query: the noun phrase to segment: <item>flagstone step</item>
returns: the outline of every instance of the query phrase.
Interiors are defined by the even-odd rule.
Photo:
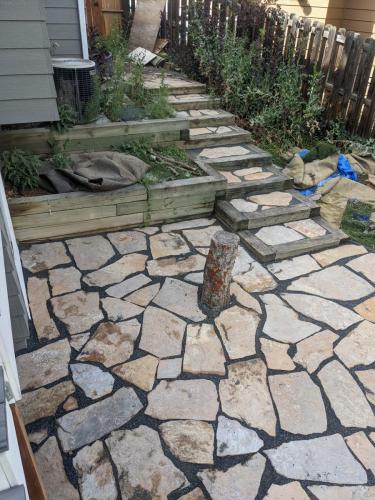
[[[272,156],[256,146],[248,142],[245,142],[237,145],[219,146],[202,147],[189,150],[188,155],[194,160],[200,161],[213,168],[219,171],[233,172],[237,170],[255,167],[259,167],[272,166]]]
[[[338,246],[349,237],[344,232],[331,226],[320,217],[315,217],[259,228],[246,230],[237,232],[244,246],[253,253],[258,260],[265,263],[285,259]]]
[[[320,207],[312,201],[304,197],[294,190],[287,191],[276,191],[265,194],[253,194],[244,198],[234,198],[230,200],[221,200],[216,203],[215,210],[215,214],[219,221],[230,230],[235,232],[248,229],[253,229],[312,217],[319,216],[320,212]]]
[[[183,118],[188,119],[191,127],[213,127],[233,125],[235,124],[235,115],[223,110],[219,109],[202,109],[198,110],[194,109],[195,110],[183,111],[176,111],[176,118]]]
[[[234,144],[240,144],[251,139],[251,136],[249,132],[235,125],[231,125],[227,126],[221,126],[193,128],[190,128],[189,133],[189,139],[182,144],[183,147],[187,149],[194,149],[198,147],[211,146],[213,145],[218,146],[222,145],[224,146]]]
[[[184,111],[202,109],[215,109],[219,107],[220,103],[220,99],[211,96],[207,94],[188,94],[181,95],[173,94],[168,97],[168,101],[171,106],[177,111]]]
[[[184,77],[182,75],[170,73],[164,73],[164,82],[170,93],[176,95],[197,94],[206,92],[206,85]],[[150,72],[146,72],[144,76],[145,80],[145,88],[149,91],[154,92],[158,92],[161,84],[162,78],[161,72],[155,71]]]

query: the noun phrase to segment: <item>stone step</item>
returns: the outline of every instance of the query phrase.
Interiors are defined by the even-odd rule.
[[[180,95],[174,94],[169,96],[168,101],[171,106],[177,111],[183,111],[203,109],[213,109],[218,108],[220,103],[220,99],[211,96],[207,94],[188,94]]]
[[[235,124],[235,115],[220,109],[217,110],[213,109],[204,109],[198,110],[194,110],[184,111],[176,111],[176,118],[183,118],[188,119],[191,128],[208,127],[215,127]]]
[[[194,81],[177,74],[172,74],[168,73],[164,75],[164,82],[168,89],[170,94],[178,95],[195,94],[206,93],[206,85],[202,83]],[[153,72],[145,74],[145,87],[148,91],[157,93],[159,90],[161,84],[162,78],[161,72],[157,72],[153,71]]]
[[[215,210],[215,214],[219,221],[230,230],[235,232],[248,229],[254,229],[312,217],[319,216],[320,212],[320,207],[312,201],[304,197],[294,190],[287,191],[275,191],[264,194],[252,194],[243,198],[234,198],[230,200],[220,200],[216,203]]]
[[[320,217],[315,217],[255,229],[249,229],[237,232],[244,246],[253,253],[258,260],[265,263],[276,261],[326,249],[335,247],[348,238],[346,234],[340,230],[332,227]]]
[[[251,136],[249,132],[235,125],[226,126],[195,128],[191,128],[189,131],[189,139],[181,144],[183,148],[190,149],[194,149],[198,147],[213,146],[211,145],[220,146],[224,146],[234,144],[240,144],[249,140],[250,140]]]

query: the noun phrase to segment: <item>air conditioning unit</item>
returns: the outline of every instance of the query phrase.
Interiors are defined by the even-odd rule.
[[[95,86],[96,68],[95,62],[89,60],[74,58],[52,58],[52,64],[54,72],[54,78],[57,95],[58,104],[65,104],[69,106],[76,112],[78,120],[81,122],[84,116],[86,106],[92,97],[94,93]]]

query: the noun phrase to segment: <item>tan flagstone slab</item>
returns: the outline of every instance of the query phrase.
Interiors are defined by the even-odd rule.
[[[166,278],[165,282],[158,294],[154,299],[153,302],[159,306],[171,312],[196,322],[203,321],[206,317],[199,308],[198,301],[198,287],[172,278]]]
[[[164,358],[172,356],[176,356],[181,354],[183,340],[186,324],[183,320],[177,317],[173,314],[157,307],[149,306],[145,311],[143,318],[141,341],[140,340],[139,348],[160,358]]]
[[[356,300],[360,299],[374,293],[375,289],[366,281],[354,273],[342,266],[335,265],[313,273],[306,277],[300,278],[296,280],[288,287],[288,291],[299,291],[316,295],[325,298],[343,301]]]
[[[29,442],[32,443],[39,445],[40,444],[47,438],[48,434],[48,429],[41,429],[41,430],[29,433],[28,436]]]
[[[72,396],[70,396],[63,405],[63,409],[67,412],[71,411],[78,408],[78,403],[76,399]]]
[[[352,256],[361,255],[367,253],[367,250],[363,246],[351,244],[347,244],[332,249],[328,249],[311,255],[323,268],[330,265],[342,259],[347,258]]]
[[[90,337],[90,332],[85,332],[87,333],[78,334],[74,335],[70,340],[70,343],[71,347],[77,351],[80,351],[89,339]]]
[[[367,370],[359,370],[355,371],[355,373],[359,379],[364,388],[367,399],[371,403],[375,406],[375,369],[371,369]]]
[[[289,371],[293,371],[295,367],[294,363],[287,352],[290,346],[287,344],[276,342],[269,340],[264,337],[260,339],[261,349],[265,357],[268,369],[276,370]]]
[[[358,325],[337,344],[334,350],[336,354],[347,367],[351,368],[357,365],[369,365],[375,362],[375,326],[372,322],[364,321]]]
[[[124,380],[134,385],[147,392],[153,389],[154,382],[159,361],[156,357],[149,355],[144,356],[117,366],[112,369],[115,374]]]
[[[188,229],[211,226],[216,223],[216,220],[212,218],[200,218],[196,219],[166,224],[162,225],[162,231],[165,232],[179,231],[181,230]]]
[[[296,353],[293,359],[293,361],[303,366],[309,373],[313,373],[320,365],[325,360],[332,357],[334,353],[333,350],[333,343],[340,337],[329,330],[324,330],[313,335],[299,342],[296,347]]]
[[[132,430],[124,430],[112,432],[106,443],[114,463],[118,469],[119,484],[122,498],[136,499],[142,497],[152,499],[167,499],[169,494],[173,491],[188,485],[186,477],[164,454],[158,433],[150,428],[142,425]]]
[[[132,303],[142,307],[147,307],[159,291],[160,287],[160,283],[156,283],[140,289],[127,296],[126,295],[126,300]]]
[[[309,497],[304,490],[299,482],[295,481],[289,483],[281,485],[276,484],[272,484],[267,493],[265,497],[264,496],[265,500],[309,500]]]
[[[169,359],[161,359],[158,366],[157,377],[159,379],[173,379],[178,378],[181,373],[182,367],[182,358],[173,358]]]
[[[305,480],[329,483],[344,484],[365,484],[367,481],[367,476],[365,471],[348,449],[343,438],[340,434],[332,435],[303,440],[291,441],[283,444],[273,449],[266,450],[265,453],[268,457],[277,473],[287,478],[301,480]]]
[[[300,240],[304,238],[302,235],[290,228],[288,228],[282,225],[277,225],[273,226],[269,226],[263,227],[255,233],[255,236],[265,243],[267,245],[278,245]]]
[[[203,247],[210,246],[210,243],[213,236],[217,231],[221,230],[221,227],[217,225],[213,225],[205,228],[193,229],[189,229],[183,230],[183,234],[192,245],[196,247]]]
[[[256,173],[262,172],[262,168],[260,167],[252,167],[248,168],[245,168],[233,171],[233,174],[240,177],[251,174]]]
[[[235,208],[241,212],[253,212],[257,210],[259,206],[255,203],[250,202],[242,199],[232,199],[229,203]]]
[[[42,341],[47,341],[59,337],[59,332],[47,308],[47,302],[50,298],[50,294],[47,281],[46,279],[40,279],[36,277],[32,277],[28,279],[27,286],[27,291],[31,313],[34,326],[39,340]]]
[[[203,272],[198,272],[196,273],[190,273],[184,277],[184,280],[193,283],[198,284],[198,285],[203,283],[203,280],[204,276]]]
[[[205,500],[205,497],[201,489],[197,487],[198,488],[195,488],[191,491],[184,495],[180,497],[179,496],[179,500]]]
[[[132,303],[125,300],[114,298],[105,298],[101,300],[101,304],[107,315],[108,320],[116,322],[119,321],[123,321],[139,315],[143,313],[144,308],[138,306]]]
[[[237,256],[232,270],[232,276],[234,276],[248,272],[253,268],[254,262],[254,258],[250,256],[248,252],[239,244],[237,252]]]
[[[154,259],[158,259],[163,257],[179,255],[189,253],[190,249],[181,235],[171,232],[163,232],[150,237],[150,246],[152,255]]]
[[[196,247],[196,249],[200,254],[205,255],[207,256],[209,252],[209,247]]]
[[[285,226],[291,228],[300,233],[304,236],[308,238],[313,238],[323,236],[327,233],[326,229],[311,219],[306,219],[304,220],[294,221],[286,223]]]
[[[375,486],[336,486],[316,485],[308,486],[308,490],[319,500],[372,500],[375,496]]]
[[[193,380],[182,380],[168,381],[162,380],[148,395],[148,405],[144,413],[159,420],[192,420],[215,421],[219,406],[216,387],[214,383],[205,379],[195,379]]]
[[[189,130],[190,136],[191,137],[193,137],[201,135],[209,134],[211,131],[207,128],[193,128]]]
[[[353,453],[366,469],[371,471],[373,475],[375,472],[375,448],[374,446],[363,431],[349,435],[345,439],[347,444]]]
[[[230,290],[231,295],[234,295],[239,304],[244,307],[255,311],[259,314],[262,313],[260,305],[258,301],[248,293],[244,290],[236,283],[231,283]]]
[[[92,399],[98,399],[112,392],[114,384],[114,377],[109,373],[104,371],[98,367],[87,363],[72,363],[70,366],[74,383],[80,387],[86,395],[88,397]]]
[[[227,171],[223,171],[219,170],[218,172],[223,176],[224,176],[228,183],[229,184],[240,183],[242,182],[240,178],[235,176],[231,172]]]
[[[147,263],[147,269],[150,276],[175,276],[198,271],[203,271],[206,260],[206,258],[201,255],[191,255],[183,259],[175,257],[168,257],[156,260],[152,260]]]
[[[215,324],[220,334],[223,343],[230,359],[238,359],[250,356],[256,353],[255,344],[255,338],[257,329],[260,319],[259,315],[254,311],[249,311],[238,306],[234,306],[221,312],[219,316],[215,320]]]
[[[145,274],[141,273],[136,275],[106,289],[106,293],[111,296],[117,298],[122,298],[127,295],[137,290],[152,281]]]
[[[349,427],[363,428],[375,426],[375,417],[374,413],[360,388],[350,373],[344,367],[340,362],[334,360],[323,367],[318,373],[318,377],[329,400],[332,408],[340,422],[345,427]]]
[[[355,271],[359,272],[365,276],[369,280],[375,284],[375,253],[369,253],[350,261],[347,265]]]
[[[80,492],[83,500],[88,500],[96,498],[110,500],[116,500],[118,497],[117,489],[111,463],[108,455],[101,441],[96,441],[95,443],[80,450],[73,459],[73,465],[77,473]]]
[[[120,282],[132,274],[139,272],[143,272],[145,268],[145,264],[147,260],[147,256],[146,255],[134,253],[135,254],[126,255],[115,262],[114,263],[86,275],[83,280],[87,285],[102,287]]]
[[[209,324],[199,324],[195,325],[188,325],[183,362],[183,371],[197,375],[202,374],[206,374],[225,375],[225,358],[222,346],[213,326]]]
[[[217,454],[219,457],[224,456],[232,456],[253,453],[258,451],[264,444],[255,431],[247,428],[241,424],[236,420],[230,419],[221,415],[218,418],[218,424],[216,436],[217,440]]]
[[[77,360],[82,361],[95,362],[100,363],[107,367],[110,367],[128,360],[133,353],[134,343],[138,336],[140,329],[140,324],[136,319],[131,320],[119,323],[104,322],[99,325],[94,334],[85,346]]]
[[[59,242],[35,244],[28,249],[21,252],[22,265],[31,272],[35,273],[53,268],[59,265],[67,264],[71,262],[71,258],[67,255],[64,243]]]
[[[359,314],[365,319],[372,322],[375,322],[375,297],[372,297],[354,307],[354,311]]]
[[[120,254],[124,255],[147,250],[147,245],[146,236],[142,232],[136,231],[123,231],[121,232],[108,233],[107,236],[111,242]]]
[[[271,436],[276,436],[276,418],[270,394],[268,388],[266,375],[267,375],[266,365],[259,359],[250,359],[252,360],[236,362],[228,365],[228,378],[220,381],[219,386],[220,399],[223,412],[230,417],[236,418],[248,425],[248,426],[263,430]]]
[[[31,392],[26,393],[22,395],[22,399],[17,404],[17,405],[21,411],[25,425],[45,417],[54,416],[58,407],[63,403],[68,396],[75,392],[75,388],[71,381],[66,381],[57,384],[48,389],[43,387]]]
[[[294,434],[307,435],[317,433],[324,433],[327,428],[327,421],[324,403],[318,386],[314,384],[306,372],[297,372],[287,374],[273,375],[268,378],[272,396],[277,408],[281,429]]]
[[[286,192],[275,191],[270,193],[251,196],[249,197],[249,201],[253,202],[259,205],[276,206],[289,206],[293,198],[290,193]]]
[[[35,460],[42,478],[44,487],[49,498],[56,500],[79,500],[79,493],[73,486],[68,479],[64,470],[64,466],[56,438],[52,436],[39,448],[35,454]]]
[[[107,263],[107,261],[113,257],[115,253],[111,245],[107,239],[102,236],[99,235],[95,236],[91,236],[79,238],[69,239],[66,242],[78,268],[83,271],[95,270],[101,267]]]
[[[282,281],[292,279],[311,272],[316,271],[320,269],[320,267],[312,257],[308,255],[302,255],[275,263],[273,263],[267,266],[268,270],[275,275],[277,279]]]
[[[96,323],[103,319],[103,314],[99,307],[99,294],[96,292],[89,292],[80,291],[56,297],[51,300],[54,314],[66,325],[71,335],[87,331]]]
[[[300,313],[313,319],[326,324],[335,330],[344,330],[362,320],[360,316],[356,314],[349,309],[342,306],[330,300],[315,296],[299,293],[285,293],[281,295],[283,299],[287,301],[291,307],[292,307]]]
[[[79,270],[73,267],[63,268],[53,269],[49,271],[49,281],[52,288],[52,294],[54,296],[76,291],[81,288],[81,274]]]
[[[159,227],[147,226],[149,227],[137,228],[135,230],[143,233],[147,235],[151,235],[155,234],[159,231]]]
[[[256,454],[244,463],[240,463],[225,470],[213,469],[209,469],[203,470],[197,474],[202,481],[212,500],[223,500],[256,499],[260,484],[265,467],[266,461],[264,457],[260,454]]]
[[[181,461],[198,464],[214,464],[213,456],[214,452],[214,433],[213,426],[207,422],[192,420],[179,420],[162,423],[160,426],[161,436],[173,455]]]
[[[250,267],[249,271],[240,275],[234,275],[233,280],[241,286],[245,291],[249,293],[256,292],[263,292],[267,291],[272,290],[277,287],[277,284],[270,273],[262,266],[257,262],[253,262]]]
[[[69,342],[66,338],[61,340],[51,343],[39,349],[20,355],[16,358],[18,374],[22,391],[30,389],[35,389],[47,385],[69,375],[68,366],[71,351]]]
[[[241,146],[223,146],[225,147],[207,148],[203,149],[200,153],[199,156],[204,158],[211,159],[223,158],[233,156],[241,156],[249,154],[249,150]]]
[[[275,175],[274,173],[270,172],[261,172],[257,173],[254,173],[245,175],[243,178],[246,181],[252,181],[265,179]]]

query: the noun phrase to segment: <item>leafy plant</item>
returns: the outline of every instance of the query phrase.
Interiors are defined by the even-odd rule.
[[[113,74],[111,78],[107,80],[103,87],[103,111],[110,120],[115,122],[120,120],[123,108],[125,97],[126,83],[124,79],[124,61],[121,55],[117,54],[113,60]]]
[[[51,128],[57,132],[61,134],[65,132],[72,127],[77,124],[77,114],[69,105],[65,104],[59,104],[58,109],[60,120],[55,122],[51,122]]]
[[[48,143],[51,149],[51,155],[49,159],[52,165],[56,168],[62,169],[66,168],[71,164],[71,160],[66,151],[69,140],[65,140],[62,146],[58,141],[54,140],[50,140]]]
[[[155,97],[152,95],[146,107],[146,114],[150,117],[156,119],[162,119],[171,117],[175,116],[175,112],[173,108],[168,101],[169,93],[167,85],[165,83],[165,76],[162,72],[161,79],[161,83],[158,92]]]
[[[123,59],[124,63],[128,49],[128,45],[126,37],[123,29],[120,22],[117,22],[112,25],[110,34],[106,36],[95,36],[94,43],[96,48],[100,49],[104,49],[112,54],[113,58],[119,57]]]
[[[15,149],[3,152],[0,157],[0,169],[5,181],[9,182],[13,187],[21,191],[28,189],[32,189],[38,187],[39,173],[41,162],[39,156],[29,154],[19,149]]]
[[[131,62],[130,69],[130,73],[126,83],[126,93],[130,100],[135,104],[139,106],[145,106],[147,103],[147,95],[145,87],[144,74],[144,68],[142,62],[136,60]]]

